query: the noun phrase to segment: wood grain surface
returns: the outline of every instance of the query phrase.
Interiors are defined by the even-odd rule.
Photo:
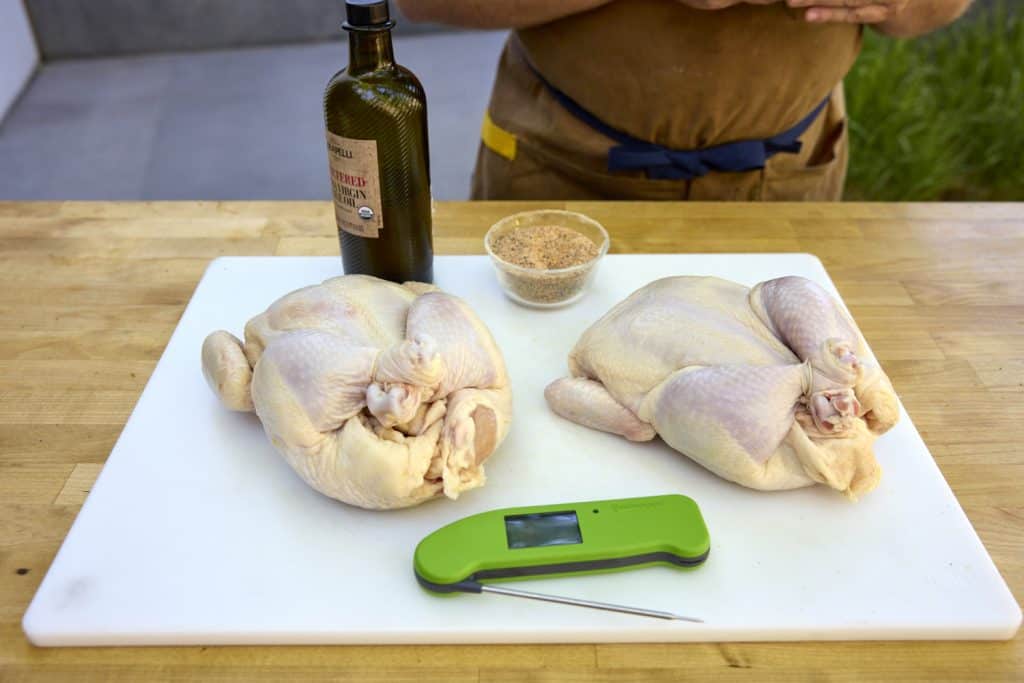
[[[357,681],[539,681],[792,680],[1024,680],[1024,634],[1008,642],[947,642],[432,646],[115,648],[37,649],[26,641],[19,622],[133,407],[209,260],[220,255],[337,255],[338,247],[328,203],[0,203],[0,680],[280,680],[300,677]],[[812,252],[821,258],[881,361],[956,495],[1018,601],[1024,588],[1024,204],[809,204],[501,203],[438,203],[434,226],[438,254],[482,253],[482,235],[497,218],[526,208],[569,208],[593,216],[610,230],[613,252]]]

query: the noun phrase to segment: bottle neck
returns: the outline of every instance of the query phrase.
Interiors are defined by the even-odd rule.
[[[349,73],[366,72],[394,66],[394,57],[390,30],[380,30],[378,31],[349,31]]]

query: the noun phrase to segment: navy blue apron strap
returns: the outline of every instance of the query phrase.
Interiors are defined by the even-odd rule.
[[[644,144],[643,142],[606,124],[581,106],[566,94],[554,86],[545,79],[531,66],[536,76],[561,106],[572,114],[595,130],[623,145]]]
[[[644,170],[650,179],[691,179],[703,176],[712,171],[725,172],[738,172],[762,169],[768,158],[777,153],[799,153],[803,145],[799,139],[830,101],[828,95],[806,116],[788,130],[763,140],[743,140],[695,150],[676,150],[635,138],[606,124],[548,81],[527,60],[523,59],[539,80],[562,107],[593,129],[618,143],[608,151],[608,171]]]
[[[827,96],[814,110],[791,128],[775,136],[762,140],[743,140],[696,150],[678,151],[639,141],[613,147],[609,150],[608,171],[644,170],[650,179],[692,179],[706,175],[709,171],[726,172],[739,172],[763,169],[768,158],[777,153],[799,153],[803,146],[799,139],[820,114],[829,101]]]

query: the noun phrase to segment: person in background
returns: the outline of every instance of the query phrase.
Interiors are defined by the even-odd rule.
[[[513,28],[502,54],[482,131],[472,190],[474,199],[840,200],[849,156],[842,81],[858,55],[864,25],[888,36],[906,37],[923,34],[952,22],[963,13],[971,0],[396,0],[411,21],[435,21],[469,28]],[[880,92],[877,97],[894,97],[900,93]]]

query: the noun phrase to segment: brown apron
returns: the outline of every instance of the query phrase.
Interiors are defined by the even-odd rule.
[[[673,0],[618,0],[595,10],[511,34],[500,60],[473,179],[473,199],[590,199],[791,200],[840,198],[848,161],[842,79],[860,51],[861,27],[847,24],[811,25],[783,4],[738,6],[716,11],[697,11]],[[801,152],[774,154],[762,169],[743,172],[715,172],[690,180],[653,180],[642,171],[607,171],[608,149],[616,143],[566,110],[537,74],[608,125],[635,138],[674,149],[696,149],[740,140],[768,138],[791,128],[831,92],[830,102],[802,136]]]

